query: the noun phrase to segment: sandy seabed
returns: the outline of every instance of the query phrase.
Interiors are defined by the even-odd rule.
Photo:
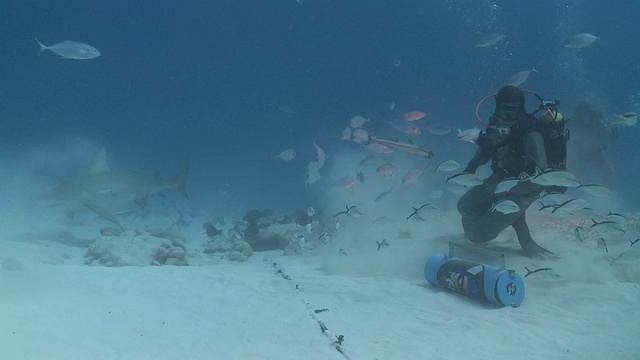
[[[425,261],[433,253],[447,251],[448,241],[460,238],[457,215],[443,212],[438,222],[399,222],[371,227],[364,218],[351,220],[329,243],[296,255],[283,255],[282,251],[257,252],[242,263],[198,253],[202,246],[201,231],[192,230],[188,242],[191,266],[104,267],[84,265],[85,248],[47,241],[42,231],[30,239],[25,224],[15,223],[12,231],[3,231],[0,248],[0,359],[427,359],[637,359],[640,354],[640,343],[635,340],[640,322],[640,270],[637,254],[613,262],[613,256],[630,248],[628,240],[611,243],[608,254],[591,242],[574,240],[571,235],[572,222],[534,216],[531,228],[538,242],[558,254],[558,259],[534,260],[522,256],[512,233],[508,232],[488,245],[506,252],[508,266],[524,276],[526,268],[550,267],[555,270],[535,273],[525,279],[526,297],[519,308],[499,307],[429,285],[422,274]],[[389,246],[377,250],[373,233],[389,238]],[[413,235],[402,239],[396,235],[401,232]]]

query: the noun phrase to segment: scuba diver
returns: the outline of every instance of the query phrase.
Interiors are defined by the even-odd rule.
[[[485,97],[478,105],[476,115],[481,104],[491,96],[495,96],[496,108],[487,125],[478,118],[487,128],[480,135],[476,142],[479,147],[475,155],[469,162],[464,172],[475,173],[477,168],[491,160],[491,167],[493,174],[484,180],[482,185],[475,186],[466,192],[458,202],[457,207],[462,216],[462,223],[466,237],[474,243],[486,242],[495,238],[508,226],[512,226],[516,232],[518,241],[527,256],[551,254],[551,252],[537,244],[532,238],[525,217],[525,212],[545,188],[530,181],[521,181],[506,193],[495,194],[494,191],[499,182],[508,178],[523,178],[548,168],[566,169],[566,145],[569,135],[565,125],[566,121],[556,110],[557,101],[551,102],[545,101],[536,94],[532,92],[541,102],[539,109],[531,115],[526,112],[524,92],[515,86],[504,86],[498,93]],[[518,211],[506,214],[493,209],[494,204],[506,200],[511,200],[519,207]],[[534,114],[543,109],[546,113],[540,120]],[[555,189],[561,191],[567,189]]]
[[[610,129],[606,126],[604,113],[594,106],[587,102],[581,102],[576,107],[575,112],[572,118],[572,136],[574,140],[569,148],[569,160],[572,171],[582,179],[597,182],[606,187],[611,188],[613,184],[613,171],[603,152],[606,147],[617,139],[619,135],[617,128],[613,127]]]

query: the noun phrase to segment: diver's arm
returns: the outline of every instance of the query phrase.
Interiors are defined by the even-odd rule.
[[[478,167],[487,163],[491,158],[491,142],[489,136],[484,132],[482,132],[476,141],[478,148],[473,158],[469,162],[467,166],[463,171],[466,172],[475,174]]]

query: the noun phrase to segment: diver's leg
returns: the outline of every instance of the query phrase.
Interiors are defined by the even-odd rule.
[[[524,139],[525,159],[525,170],[530,176],[537,168],[542,171],[546,170],[548,166],[547,158],[544,144],[544,140],[542,136],[539,132],[531,131],[526,134]]]
[[[512,226],[516,232],[518,240],[520,244],[526,255],[531,256],[549,254],[553,253],[539,245],[532,239],[526,220],[524,212],[517,220],[512,223]]]
[[[462,223],[465,234],[468,238],[468,234],[471,230],[479,217],[490,211],[492,205],[495,200],[494,194],[484,185],[478,185],[467,191],[460,199],[457,204],[457,208],[462,216]]]
[[[475,220],[469,230],[464,233],[470,241],[478,243],[479,242],[486,242],[495,238],[506,228],[514,222],[522,214],[519,212],[508,214],[504,214],[500,212],[488,210],[485,214]]]
[[[485,242],[493,239],[499,235],[504,229],[511,225],[519,219],[523,217],[526,211],[535,200],[537,198],[537,195],[521,196],[512,195],[499,200],[513,200],[521,210],[509,214],[505,214],[498,211],[488,211],[481,216],[475,219],[472,226],[466,234],[469,239],[474,242]]]

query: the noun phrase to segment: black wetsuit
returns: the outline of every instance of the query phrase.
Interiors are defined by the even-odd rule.
[[[514,125],[510,126],[508,135],[500,135],[500,127],[491,127],[481,134],[477,141],[479,148],[465,170],[474,174],[477,168],[491,160],[492,175],[484,180],[483,184],[472,188],[462,196],[458,203],[458,209],[462,216],[462,224],[467,238],[474,242],[484,242],[494,239],[503,230],[510,225],[514,227],[523,250],[529,255],[541,254],[549,251],[534,242],[530,235],[524,213],[538,197],[543,188],[530,182],[523,182],[513,188],[508,193],[495,194],[494,190],[499,182],[507,178],[520,178],[534,173],[537,169],[544,170],[549,167],[565,169],[566,159],[566,144],[568,133],[563,122],[546,124],[531,115],[527,114]],[[502,200],[512,200],[519,206],[519,211],[507,214],[492,210],[493,205]]]

